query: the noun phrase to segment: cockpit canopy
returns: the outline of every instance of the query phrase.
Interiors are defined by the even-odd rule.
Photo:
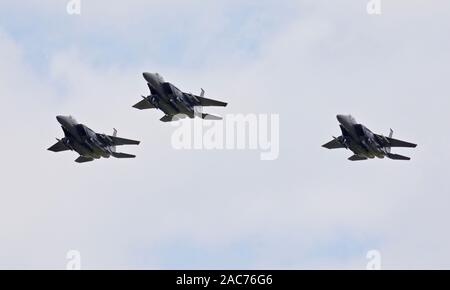
[[[82,124],[77,124],[75,127],[79,136],[84,137],[92,137],[96,135],[94,131],[86,126]]]
[[[73,123],[77,124],[78,123],[76,119],[71,115],[68,116],[68,117]]]
[[[154,75],[157,79],[159,82],[164,83],[165,82],[163,78],[159,73],[155,73]]]
[[[348,115],[348,116],[352,123],[357,123],[355,118],[351,115]]]

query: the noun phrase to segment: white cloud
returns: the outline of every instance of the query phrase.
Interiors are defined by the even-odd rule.
[[[384,3],[382,16],[367,16],[364,6],[349,0],[336,5],[323,1],[306,1],[296,5],[298,18],[280,20],[276,29],[257,38],[257,54],[245,58],[222,49],[207,51],[220,32],[230,28],[233,42],[226,44],[233,51],[240,50],[239,41],[257,33],[260,26],[247,22],[244,29],[231,27],[221,9],[239,4],[210,4],[189,23],[172,16],[173,25],[185,25],[188,56],[199,46],[204,54],[203,67],[158,65],[158,59],[143,59],[142,64],[121,66],[124,56],[117,55],[117,62],[98,65],[95,52],[85,45],[60,48],[50,56],[45,75],[38,74],[27,58],[28,46],[7,32],[0,33],[0,54],[3,60],[0,69],[1,129],[8,142],[2,142],[2,182],[0,210],[1,240],[0,267],[64,268],[66,250],[81,250],[83,267],[174,267],[169,261],[204,267],[270,267],[365,268],[365,251],[379,246],[385,267],[447,268],[450,252],[447,247],[450,237],[445,231],[449,190],[445,165],[449,158],[448,113],[447,85],[449,41],[442,36],[448,35],[448,5],[428,0],[429,5],[398,1]],[[149,66],[183,89],[194,92],[203,86],[209,96],[224,99],[231,104],[225,110],[217,108],[216,113],[275,112],[281,115],[281,158],[277,162],[261,163],[256,152],[217,152],[173,151],[170,146],[171,126],[158,122],[161,112],[151,111],[139,112],[130,108],[147,89],[140,75]],[[402,163],[385,160],[356,163],[347,162],[348,151],[327,151],[319,146],[340,131],[333,115],[349,112],[378,133],[393,127],[398,138],[419,142],[417,150],[401,151],[413,158],[411,162]],[[54,154],[45,150],[61,134],[54,115],[71,114],[97,131],[108,132],[114,127],[119,128],[119,135],[144,141],[139,147],[124,147],[122,151],[137,153],[136,160],[104,160],[80,166],[72,161],[77,157],[69,153]],[[84,18],[79,19],[79,30],[110,27],[110,35],[121,36],[127,28],[138,24],[153,11],[166,11],[173,3],[133,1],[125,8],[114,3],[102,12],[104,1],[90,1]],[[56,15],[54,1],[42,2],[36,13]],[[249,251],[249,257],[235,264],[226,257]],[[196,257],[182,255],[183,246],[200,249]],[[183,240],[181,250],[174,246],[159,254],[163,244],[174,245],[177,240]],[[181,8],[198,12],[199,1]],[[93,16],[104,13],[102,19]]]

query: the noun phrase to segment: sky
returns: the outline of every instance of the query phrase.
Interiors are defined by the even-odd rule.
[[[66,255],[71,249],[80,252],[82,269],[366,269],[367,253],[372,250],[380,252],[382,269],[450,269],[450,234],[447,223],[450,219],[449,152],[450,140],[449,89],[450,61],[450,2],[442,0],[381,0],[381,15],[368,15],[365,0],[326,1],[322,0],[241,1],[159,0],[133,0],[127,1],[81,0],[81,15],[68,15],[65,0],[0,1],[0,129],[3,134],[0,193],[0,269],[65,269],[68,262]],[[204,88],[207,96],[228,102],[227,108],[207,108],[213,114],[279,114],[279,159],[263,162],[256,150],[175,150],[171,144],[174,127],[159,120],[163,113],[154,110],[139,111],[132,108],[149,91],[141,75],[143,71],[157,72],[184,91],[198,93]],[[122,147],[121,151],[138,155],[135,160],[104,159],[85,164],[72,162],[78,156],[72,152],[55,153],[45,150],[64,134],[54,116],[69,114],[96,131],[109,134],[117,127],[119,136],[143,141],[136,147]],[[387,135],[390,127],[394,129],[394,137],[419,144],[415,149],[395,149],[395,153],[413,157],[408,163],[389,159],[349,162],[350,150],[325,150],[320,146],[340,134],[336,114],[350,114],[375,132]]]

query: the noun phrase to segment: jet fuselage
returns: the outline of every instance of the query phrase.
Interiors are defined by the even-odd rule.
[[[379,137],[362,124],[358,124],[352,116],[348,115],[336,115],[339,122],[342,133],[344,145],[353,152],[357,155],[364,156],[368,158],[372,158],[376,157],[380,158],[384,158],[388,152],[379,142]]]
[[[180,114],[184,114],[192,118],[194,117],[194,107],[199,105],[199,102],[195,100],[195,96],[184,93],[175,86],[169,82],[165,82],[159,74],[155,73],[147,73],[143,73],[144,78],[147,82],[151,92],[151,95],[146,98],[157,108],[163,111],[167,115],[172,116]]]
[[[113,151],[113,146],[108,145],[108,137],[105,135],[100,135],[100,137],[91,129],[84,125],[77,122],[73,117],[69,116],[57,116],[56,119],[61,125],[65,135],[65,137],[61,140],[66,146],[75,151],[82,156],[98,159],[101,157],[108,158],[110,157]]]

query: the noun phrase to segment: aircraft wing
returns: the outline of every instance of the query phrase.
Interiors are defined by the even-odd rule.
[[[399,140],[387,137],[388,140],[390,144],[390,147],[407,147],[414,148],[418,145],[416,144],[415,144]]]
[[[58,152],[69,150],[71,149],[66,146],[65,146],[63,142],[59,140],[58,142],[53,145],[49,148],[48,149],[49,151]]]
[[[345,148],[345,147],[340,140],[341,138],[342,140],[342,136],[335,138],[331,141],[321,146],[328,149],[334,149]]]
[[[227,103],[211,99],[205,98],[200,96],[196,96],[196,97],[199,101],[201,106],[219,106],[226,107],[227,105]]]
[[[137,103],[138,104],[133,105],[133,107],[141,110],[146,109],[150,109],[157,108],[146,99],[144,99]]]
[[[383,146],[388,147],[405,147],[414,148],[418,145],[416,144],[410,143],[405,141],[399,140],[392,138],[388,137],[378,136],[379,138],[379,140],[384,140],[384,137],[388,142],[389,143],[383,142]]]
[[[139,145],[140,143],[140,141],[139,141],[128,139],[112,136],[106,136],[111,139],[113,144],[112,144],[113,146],[126,145]],[[100,137],[101,139],[101,136]]]

